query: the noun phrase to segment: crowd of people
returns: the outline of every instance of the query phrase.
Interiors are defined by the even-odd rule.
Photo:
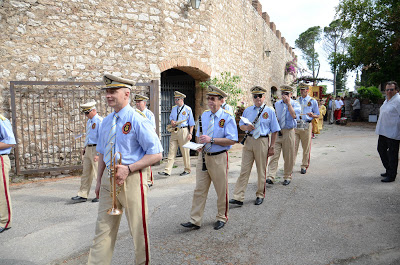
[[[200,229],[210,185],[213,184],[217,193],[217,211],[214,230],[222,229],[228,221],[229,204],[242,206],[252,167],[255,161],[257,172],[257,187],[254,204],[259,205],[263,203],[267,185],[274,185],[276,181],[278,163],[281,153],[284,161],[283,186],[289,185],[293,177],[293,170],[300,143],[302,147],[300,174],[306,174],[310,163],[311,139],[323,129],[323,118],[326,113],[335,117],[340,120],[343,103],[339,97],[334,101],[329,97],[326,102],[309,96],[309,86],[301,83],[298,87],[301,96],[294,100],[293,95],[298,89],[287,85],[281,85],[282,98],[271,107],[265,104],[267,89],[256,85],[249,90],[254,104],[245,109],[239,123],[239,128],[246,133],[243,141],[241,171],[234,188],[233,197],[229,199],[228,179],[229,161],[228,151],[238,140],[238,129],[232,109],[226,102],[228,95],[221,89],[212,85],[208,86],[206,93],[208,109],[200,115],[196,129],[192,109],[184,103],[185,95],[177,90],[174,94],[175,105],[171,110],[170,121],[171,137],[167,162],[164,171],[157,172],[164,177],[171,176],[177,148],[181,148],[184,164],[184,169],[180,176],[191,174],[191,170],[188,144],[195,134],[198,143],[189,147],[199,152],[196,167],[196,181],[190,213],[190,220],[180,224],[186,229]],[[156,131],[154,115],[146,106],[148,98],[141,95],[135,95],[136,109],[130,105],[130,96],[134,85],[134,81],[106,74],[103,78],[107,103],[114,111],[103,119],[96,111],[96,101],[88,102],[79,106],[87,119],[83,158],[83,171],[80,188],[76,196],[71,198],[74,202],[86,202],[91,188],[92,180],[96,182],[95,197],[91,202],[99,202],[94,240],[89,253],[88,264],[110,264],[122,215],[109,211],[111,205],[124,210],[134,243],[136,264],[150,264],[147,194],[149,189],[154,183],[151,167],[162,159],[162,146]],[[400,103],[399,88],[396,82],[388,82],[385,86],[387,98],[381,108],[376,130],[379,136],[378,151],[386,171],[382,175],[382,182],[391,182],[395,180],[397,173],[400,136]],[[9,120],[0,115],[0,153],[2,176],[0,187],[0,233],[11,228],[12,214],[9,190],[9,178],[10,162],[8,155],[16,143]],[[359,109],[359,101],[353,101],[354,110]],[[116,187],[112,188],[112,180]]]

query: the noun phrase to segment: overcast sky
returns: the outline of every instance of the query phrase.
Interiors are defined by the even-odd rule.
[[[277,30],[280,30],[282,35],[291,47],[295,47],[295,41],[301,33],[314,26],[320,26],[322,29],[330,24],[335,16],[335,7],[339,4],[339,0],[301,0],[303,1],[293,0],[278,1],[272,0],[259,0],[262,5],[263,12],[267,12],[270,17],[270,21],[275,23]],[[330,70],[330,67],[327,61],[327,55],[320,46],[322,45],[322,40],[317,51],[319,55],[319,59],[321,63],[321,69],[318,77],[333,79],[333,75]],[[349,73],[348,78],[347,87],[352,91],[354,87],[355,73]],[[306,68],[306,62],[302,58],[300,50],[297,47],[294,51],[299,58],[299,61],[302,68]],[[328,92],[333,92],[333,86],[331,82],[325,82],[320,84],[328,85]]]

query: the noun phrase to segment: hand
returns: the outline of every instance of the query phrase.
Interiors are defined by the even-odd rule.
[[[96,162],[98,161],[99,157],[100,156],[94,156],[94,157],[93,161]]]
[[[173,120],[171,120],[171,125],[174,127],[176,127],[176,124],[177,122]]]
[[[247,126],[247,130],[246,128],[247,131],[251,131],[255,129],[254,125],[250,124],[245,126]]]
[[[187,138],[189,142],[192,138],[192,134],[189,133],[187,137]]]
[[[267,157],[273,156],[274,154],[274,148],[275,147],[271,146],[268,148],[268,152]]]
[[[312,118],[314,117],[313,113],[311,112],[310,112],[306,114],[308,115],[308,116]]]
[[[286,104],[290,104],[290,97],[287,95],[282,95],[283,102]]]
[[[204,144],[205,143],[210,143],[211,141],[211,137],[207,135],[203,135],[199,137],[199,139],[200,143]]]
[[[117,165],[116,168],[116,174],[115,172],[116,180],[116,184],[119,186],[123,185],[123,184],[127,177],[129,173],[129,171],[128,166],[124,165]]]

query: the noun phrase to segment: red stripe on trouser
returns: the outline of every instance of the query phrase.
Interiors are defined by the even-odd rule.
[[[311,153],[312,139],[312,134],[310,134],[310,137],[309,150],[308,165],[306,168],[307,170],[310,164],[310,157]]]
[[[145,246],[146,256],[146,263],[144,264],[149,264],[149,250],[148,243],[147,226],[146,219],[145,206],[145,202],[143,186],[142,173],[141,169],[139,172],[140,174],[140,182],[141,192],[142,210],[142,221],[144,233]]]
[[[264,176],[264,193],[263,191],[264,195],[264,199],[265,198],[266,190],[266,174],[268,163],[268,154],[267,152],[266,166]]]
[[[225,213],[226,221],[228,221],[228,215],[227,213],[229,205],[228,202],[228,162],[229,164],[228,157],[228,152],[226,152],[227,159],[226,174],[226,208]]]
[[[4,228],[7,228],[10,222],[11,218],[11,212],[10,207],[9,196],[7,190],[8,190],[7,185],[7,183],[4,168],[4,163],[3,156],[0,156],[1,160],[2,172],[4,188],[6,201],[7,205],[8,215],[8,220]]]
[[[154,183],[152,170],[150,165],[149,169],[150,167],[150,171],[151,177],[150,179],[152,186]]]

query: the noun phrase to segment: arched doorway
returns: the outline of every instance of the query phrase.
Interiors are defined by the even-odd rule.
[[[163,153],[163,157],[166,157],[168,154],[170,134],[172,134],[166,130],[166,126],[170,123],[169,118],[171,111],[172,107],[175,105],[174,100],[174,91],[179,91],[186,95],[185,104],[191,107],[195,118],[195,94],[196,90],[195,85],[195,79],[187,73],[177,69],[169,69],[161,73],[161,138],[161,142],[164,150]],[[178,150],[178,156],[180,156],[180,150]]]

